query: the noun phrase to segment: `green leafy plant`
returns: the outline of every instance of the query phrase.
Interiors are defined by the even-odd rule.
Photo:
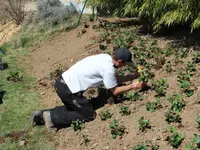
[[[186,147],[186,150],[200,150],[200,135],[194,134],[194,137],[192,141],[188,143],[187,143],[185,147]]]
[[[165,70],[167,73],[171,73],[173,71],[172,66],[170,61],[168,61],[165,66]]]
[[[124,96],[126,99],[134,101],[140,100],[141,102],[143,100],[142,96],[137,92],[131,92],[133,91],[126,93],[125,92]]]
[[[152,142],[154,141],[148,140],[146,140],[146,141],[133,147],[132,150],[149,150],[147,149],[152,150],[158,150],[159,148],[160,147],[156,144]]]
[[[178,78],[179,86],[185,94],[189,97],[193,95],[194,93],[194,89],[192,88],[194,88],[191,83],[190,80],[191,75],[187,72],[183,73],[185,72],[180,72],[178,76],[177,75]]]
[[[165,114],[166,120],[168,123],[176,122],[177,123],[181,123],[181,118],[179,112],[169,110],[169,112],[168,110]]]
[[[198,123],[199,127],[197,128],[200,128],[200,114],[198,114],[196,121]]]
[[[180,72],[179,73],[177,77],[178,78],[178,82],[179,82],[183,81],[181,80],[190,81],[191,76],[189,72],[182,72],[184,71]]]
[[[193,95],[194,94],[194,90],[192,89],[192,85],[189,81],[183,80],[181,80],[179,85],[180,87],[181,89],[182,87],[183,92],[189,97]]]
[[[135,146],[131,149],[134,150],[148,150],[147,146],[141,145],[143,144],[139,144]]]
[[[113,120],[110,124],[109,126],[111,133],[113,139],[114,139],[118,136],[122,136],[126,133],[125,132],[126,127],[122,124],[120,124],[117,120]]]
[[[9,72],[9,74],[7,78],[8,81],[18,82],[23,80],[23,74],[21,72],[17,71],[15,72]]]
[[[152,88],[156,91],[157,95],[155,96],[162,97],[160,96],[165,96],[166,92],[166,90],[168,87],[169,86],[166,79],[162,79],[155,81],[156,80],[152,80]]]
[[[142,117],[138,120],[138,124],[139,130],[143,131],[141,132],[147,131],[145,130],[150,128],[149,121],[150,120],[145,120],[144,117]]]
[[[120,109],[120,114],[122,114],[122,116],[126,116],[131,114],[131,112],[128,107],[129,106],[121,106]]]
[[[108,109],[105,111],[101,111],[99,115],[102,121],[103,120],[107,120],[111,118],[113,114],[112,115]]]
[[[195,65],[191,62],[187,62],[185,63],[187,72],[192,72],[196,71]]]
[[[188,49],[186,48],[182,48],[184,49],[180,49],[178,52],[179,57],[180,55],[180,58],[187,58],[188,54]]]
[[[160,98],[158,98],[157,97],[156,102],[147,102],[146,105],[146,110],[152,112],[154,112],[158,109],[162,107],[160,103]]]
[[[85,124],[84,121],[78,120],[74,121],[72,121],[71,126],[74,130],[74,131],[81,130],[85,128]]]
[[[192,141],[186,144],[186,150],[200,150],[200,135],[194,134],[194,137]]]
[[[181,110],[185,107],[185,103],[183,99],[183,95],[177,93],[173,93],[175,94],[169,96],[168,99],[171,104],[171,108],[169,108],[173,111],[177,112],[181,112]]]
[[[198,94],[197,95],[197,102],[200,103],[200,93]]]
[[[184,139],[184,135],[180,133],[177,132],[176,128],[170,128],[170,133],[171,131],[172,135],[168,137],[168,140],[170,144],[173,148],[178,148],[180,144],[181,144]]]
[[[149,82],[147,81],[155,76],[155,75],[147,70],[143,70],[140,72],[139,81],[144,82]]]
[[[194,55],[193,53],[193,58],[192,59],[194,63],[200,63],[200,53],[195,53]]]

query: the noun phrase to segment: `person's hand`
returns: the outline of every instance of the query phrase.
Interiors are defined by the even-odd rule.
[[[146,86],[147,84],[143,82],[135,81],[132,83],[134,89],[140,89]]]

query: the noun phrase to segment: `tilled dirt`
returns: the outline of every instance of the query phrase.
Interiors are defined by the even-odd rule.
[[[144,94],[143,101],[135,101],[137,102],[126,101],[108,107],[104,106],[96,110],[98,114],[102,109],[109,109],[111,113],[113,113],[112,119],[105,121],[101,121],[99,114],[94,121],[86,123],[86,127],[81,131],[74,132],[72,128],[60,129],[54,136],[54,140],[57,150],[92,150],[90,149],[99,150],[130,150],[134,146],[147,140],[152,140],[160,146],[159,150],[171,150],[173,149],[166,140],[168,135],[166,130],[169,125],[165,120],[165,113],[168,109],[170,105],[166,97],[162,98],[161,99],[162,108],[153,113],[146,111],[145,106],[146,102],[155,101],[155,91],[146,91]],[[61,103],[53,87],[53,81],[50,80],[50,73],[57,68],[58,64],[62,64],[66,69],[79,60],[89,55],[100,53],[98,44],[93,43],[99,34],[92,29],[92,24],[88,27],[85,34],[77,37],[78,33],[81,29],[81,28],[68,32],[60,33],[42,45],[37,49],[33,50],[29,59],[29,63],[31,66],[31,75],[36,77],[38,84],[38,90],[41,94],[41,100],[42,108],[51,108],[62,104]],[[178,150],[185,150],[185,144],[189,142],[195,133],[199,133],[199,131],[196,127],[197,125],[195,120],[200,110],[199,104],[196,103],[197,99],[197,95],[200,91],[200,89],[198,88],[193,96],[187,99],[186,106],[181,113],[182,124],[172,124],[175,126],[184,134],[185,138]],[[174,90],[175,92],[180,90],[177,85],[176,70],[170,74],[166,74],[162,69],[155,73],[156,77],[162,78],[163,77],[167,78],[169,85],[166,95],[172,94]],[[110,132],[109,125],[113,119],[116,119],[126,127],[126,133],[122,138],[112,139]],[[138,131],[137,120],[143,116],[150,121],[151,129],[149,129],[145,132]],[[128,116],[123,116],[119,113],[121,105],[127,105],[132,113]],[[198,87],[199,87],[199,68],[197,73],[193,79],[193,83]],[[88,146],[85,146],[83,140],[83,135],[87,135],[89,140]],[[105,101],[102,97],[99,101]],[[167,42],[163,41],[163,46]]]

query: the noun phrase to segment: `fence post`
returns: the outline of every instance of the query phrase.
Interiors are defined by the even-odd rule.
[[[80,23],[81,18],[86,5],[88,0],[85,0],[85,2],[82,10],[77,23],[76,27],[78,27]]]

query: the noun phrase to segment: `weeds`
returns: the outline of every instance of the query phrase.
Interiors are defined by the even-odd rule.
[[[84,121],[78,120],[74,121],[72,121],[71,126],[72,127],[74,131],[81,130],[85,128],[85,124]]]
[[[110,124],[109,126],[111,133],[113,139],[116,139],[117,136],[121,136],[120,137],[124,135],[125,133],[125,131],[126,127],[122,124],[120,124],[117,120],[113,120]]]
[[[121,106],[120,109],[120,114],[123,116],[127,116],[131,114],[131,112],[128,107],[129,106]]]
[[[183,134],[179,134],[176,129],[176,128],[171,127],[170,130],[170,131],[172,134],[172,135],[168,137],[169,144],[174,148],[178,148],[180,144],[181,144],[184,139],[184,135]]]
[[[147,129],[151,128],[149,124],[149,120],[145,120],[144,117],[142,117],[138,120],[138,124],[139,130],[143,132],[147,130],[145,129]]]
[[[100,115],[101,120],[104,120],[102,121],[107,120],[111,118],[113,114],[112,115],[108,109],[105,111],[101,111],[99,115]]]
[[[7,78],[8,81],[18,82],[23,80],[23,76],[22,72],[15,71],[17,72],[10,72]]]

